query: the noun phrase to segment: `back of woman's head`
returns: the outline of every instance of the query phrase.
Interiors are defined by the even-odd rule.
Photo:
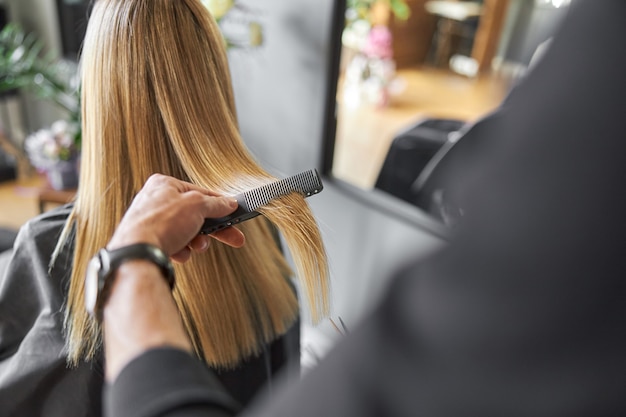
[[[100,328],[85,314],[82,301],[84,272],[89,258],[107,242],[133,197],[152,173],[163,173],[227,194],[241,192],[273,180],[251,157],[239,135],[224,43],[217,25],[199,0],[97,0],[91,15],[81,57],[83,149],[78,197],[66,230],[75,227],[75,255],[66,317],[70,361],[75,362],[82,357],[92,358],[100,344]],[[286,277],[289,271],[275,236],[265,220],[259,218],[240,225],[248,240],[243,249],[233,249],[215,242],[208,253],[195,256],[193,260],[177,267],[177,285],[174,294],[197,352],[214,365],[229,366],[258,351],[260,346],[286,331],[298,315],[297,299]],[[328,313],[327,263],[320,235],[310,210],[301,196],[292,195],[271,204],[261,211],[281,232],[291,252],[315,319]]]
[[[159,169],[166,174],[181,176],[186,169],[191,180],[212,181],[207,185],[215,188],[234,181],[230,176],[238,171],[256,176],[255,164],[242,149],[236,126],[235,111],[226,57],[217,26],[199,1],[131,0],[99,0],[94,7],[82,55],[84,121],[85,133],[90,140],[85,141],[85,156],[88,160],[88,170],[95,170],[105,180],[109,171],[115,175],[121,172],[137,182],[126,185],[136,189],[152,171]],[[237,165],[234,169],[224,170],[225,163]]]

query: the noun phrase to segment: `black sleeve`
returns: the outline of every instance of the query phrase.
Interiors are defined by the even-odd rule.
[[[125,367],[113,384],[106,387],[104,394],[104,410],[106,416],[117,417],[148,417],[165,415],[173,417],[189,417],[194,416],[219,417],[234,416],[239,407],[226,392],[219,382],[203,363],[185,352],[171,348],[160,348],[151,350],[132,361]]]

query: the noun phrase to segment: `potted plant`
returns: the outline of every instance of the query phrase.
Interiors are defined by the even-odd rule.
[[[80,145],[75,138],[80,135],[80,125],[64,120],[58,120],[48,128],[42,129],[28,136],[25,141],[25,150],[33,166],[40,172],[45,173],[49,184],[52,188],[58,190],[73,189],[77,187],[80,155]]]
[[[9,94],[21,91],[32,93],[39,99],[51,101],[67,113],[67,118],[56,123],[49,129],[44,129],[29,136],[24,142],[27,151],[25,154],[22,149],[2,134],[0,137],[5,149],[9,149],[18,160],[29,159],[31,164],[40,171],[47,173],[58,170],[62,164],[66,171],[68,162],[76,165],[79,158],[81,139],[79,93],[76,71],[70,64],[58,60],[50,54],[43,54],[43,42],[32,33],[28,34],[17,24],[11,23],[4,27],[0,33],[0,94]],[[71,180],[67,186],[58,181],[50,181],[54,188],[72,188],[76,186],[75,181]],[[50,140],[42,140],[47,136]],[[36,149],[39,144],[42,149]],[[52,151],[57,144],[56,151]]]
[[[392,34],[387,24],[391,15],[401,20],[407,20],[410,14],[410,9],[405,0],[347,0],[346,23],[342,36],[343,52],[344,56],[342,66],[344,71],[343,90],[343,101],[349,107],[357,107],[365,103],[383,107],[389,105],[389,86],[395,76],[396,66],[393,57]]]
[[[43,42],[35,35],[31,33],[25,33],[21,27],[14,23],[9,23],[0,32],[0,94],[21,89],[32,93],[40,99],[49,100],[68,112],[70,119],[77,121],[79,116],[79,101],[77,77],[74,70],[67,64],[58,60],[51,54],[43,54]]]

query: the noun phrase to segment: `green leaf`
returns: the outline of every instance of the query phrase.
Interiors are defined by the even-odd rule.
[[[411,11],[407,3],[403,0],[390,0],[390,7],[392,11],[397,18],[402,20],[406,20],[410,17]]]
[[[72,119],[78,119],[79,105],[79,95],[77,90],[71,86],[71,82],[61,70],[63,68],[52,52],[43,55],[44,44],[35,34],[31,33],[26,34],[17,24],[11,23],[3,28],[0,32],[0,93],[16,89],[22,89],[34,93],[38,98],[52,101],[57,105],[68,111]]]

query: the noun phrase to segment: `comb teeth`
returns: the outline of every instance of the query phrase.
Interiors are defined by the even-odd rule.
[[[206,219],[199,233],[208,234],[253,218],[261,214],[256,209],[267,204],[272,200],[279,197],[287,195],[293,192],[298,192],[307,197],[320,192],[323,188],[321,180],[317,171],[313,169],[284,179],[273,182],[252,190],[233,196],[237,201],[239,206],[234,212],[227,216],[219,218],[210,218]]]
[[[268,184],[243,193],[241,195],[244,201],[239,203],[249,211],[254,211],[258,208],[267,204],[272,200],[278,197],[287,195],[293,192],[299,192],[305,197],[318,193],[322,190],[323,186],[317,170],[313,169]]]

